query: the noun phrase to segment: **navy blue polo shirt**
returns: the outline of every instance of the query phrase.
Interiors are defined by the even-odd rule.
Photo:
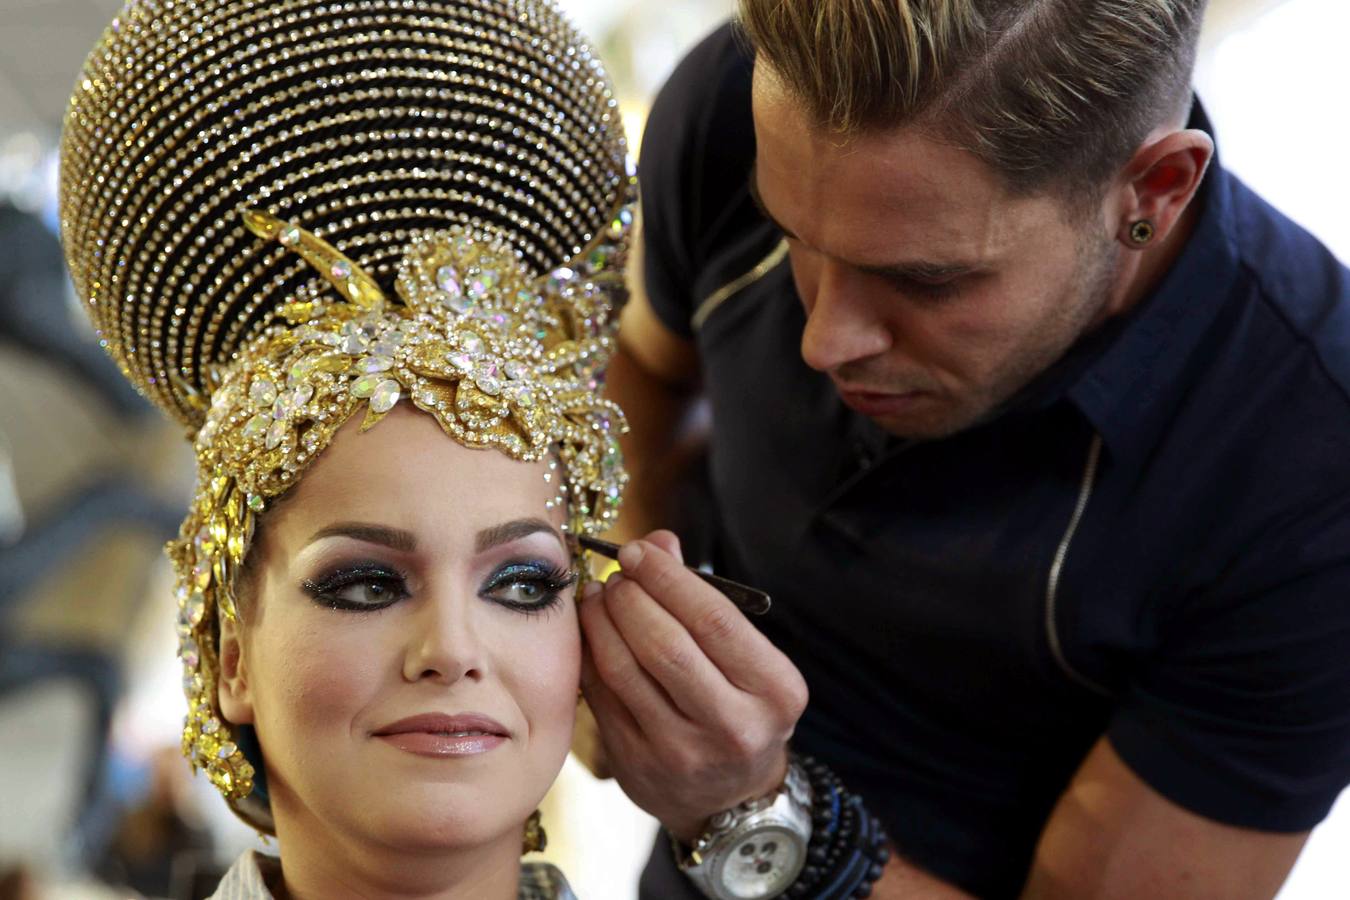
[[[714,420],[710,456],[720,562],[726,574],[769,590],[776,606],[758,625],[801,667],[812,697],[793,743],[827,760],[882,819],[903,856],[983,897],[1015,895],[1052,807],[1092,744],[1104,734],[1132,771],[1171,801],[1220,823],[1295,833],[1317,824],[1350,777],[1350,275],[1324,248],[1214,162],[1199,193],[1199,224],[1178,262],[1152,297],[1084,339],[989,423],[941,441],[905,444],[842,405],[829,379],[805,366],[798,352],[805,318],[775,229],[757,212],[746,188],[754,152],[748,52],[724,27],[692,52],[659,95],[641,153],[647,289],[658,316],[674,332],[695,341]],[[1210,128],[1197,104],[1193,127]]]

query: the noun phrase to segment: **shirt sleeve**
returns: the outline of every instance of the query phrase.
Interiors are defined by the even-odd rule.
[[[1109,725],[1108,738],[1124,762],[1147,783],[1174,802],[1201,815],[1235,826],[1279,832],[1303,832],[1322,820],[1350,779],[1350,498],[1342,497],[1283,531],[1282,538],[1262,541],[1208,594],[1191,602],[1160,624],[1157,654],[1140,670]]]
[[[710,254],[719,244],[732,208],[748,202],[747,180],[754,154],[750,96],[753,59],[742,35],[727,23],[708,36],[685,57],[656,98],[645,129],[639,159],[639,178],[642,198],[644,278],[648,299],[663,324],[682,337],[692,338],[691,318],[699,301],[699,277],[707,271]]]

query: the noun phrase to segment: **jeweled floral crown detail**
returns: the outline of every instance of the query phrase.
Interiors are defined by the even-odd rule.
[[[546,479],[556,480],[558,493],[548,505],[566,504],[568,531],[594,534],[609,527],[627,479],[617,438],[626,428],[619,408],[598,396],[603,370],[613,348],[623,257],[632,216],[627,206],[616,214],[607,230],[574,265],[535,277],[505,242],[490,233],[459,227],[414,236],[397,270],[397,302],[387,297],[374,279],[336,249],[299,226],[254,210],[242,213],[249,230],[303,257],[333,290],[314,290],[280,307],[280,318],[223,369],[195,443],[199,472],[198,492],[179,539],[169,546],[178,578],[180,653],[189,708],[183,734],[184,752],[230,800],[248,797],[256,774],[235,743],[216,706],[215,607],[226,617],[236,617],[234,582],[251,542],[257,514],[294,484],[349,418],[363,410],[362,430],[370,428],[400,403],[409,403],[433,416],[450,437],[470,448],[495,449],[522,461],[557,453]]]

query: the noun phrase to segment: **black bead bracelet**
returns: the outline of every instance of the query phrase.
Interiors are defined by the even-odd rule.
[[[880,822],[867,811],[859,796],[848,791],[839,778],[828,767],[811,757],[804,756],[795,758],[808,775],[813,797],[812,818],[813,828],[807,851],[807,862],[797,879],[786,891],[785,896],[802,900],[845,900],[870,897],[873,884],[879,879],[889,858],[886,836]]]

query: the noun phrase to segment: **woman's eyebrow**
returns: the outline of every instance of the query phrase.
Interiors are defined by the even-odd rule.
[[[540,518],[523,518],[499,524],[479,531],[476,537],[476,552],[481,553],[492,548],[511,542],[536,533],[547,533],[555,536],[566,553],[567,545],[562,537],[551,524]]]
[[[368,523],[344,522],[324,527],[313,534],[309,542],[311,544],[323,538],[337,536],[350,538],[370,543],[382,545],[401,552],[410,553],[415,551],[417,545],[416,538],[411,532]]]

